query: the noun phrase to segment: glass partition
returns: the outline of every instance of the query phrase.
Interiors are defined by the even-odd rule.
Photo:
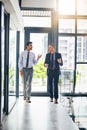
[[[77,39],[77,62],[87,62],[87,36],[78,36]]]
[[[47,92],[47,81],[46,72],[46,68],[44,66],[44,62],[45,56],[48,50],[48,33],[30,33],[30,39],[33,43],[33,50],[35,53],[37,57],[38,54],[42,54],[42,57],[39,61],[34,67],[34,73],[32,85],[32,92]]]
[[[60,93],[69,93],[73,92],[73,84],[74,78],[73,80],[74,71],[70,69],[61,69],[61,74],[59,79]]]
[[[64,63],[62,68],[65,69],[69,69],[74,70],[74,57],[75,53],[74,55],[75,49],[75,37],[70,37],[66,36],[68,37],[61,37],[63,36],[59,37],[59,52],[62,54],[63,62]]]
[[[69,92],[70,94],[73,90],[74,75],[74,57],[75,53],[74,55],[75,49],[75,37],[59,37],[59,51],[62,55],[63,62],[63,66],[61,68],[61,73],[59,83],[60,87],[60,91],[61,93],[65,92],[63,93]]]
[[[87,94],[87,72],[86,74],[87,70],[87,65],[85,64],[77,64],[76,75],[76,83],[75,92],[79,93],[77,92],[85,93],[86,92]]]
[[[16,84],[16,31],[12,30],[10,30],[10,37],[9,52],[9,111],[13,106],[15,101],[16,95],[16,86],[15,88]]]

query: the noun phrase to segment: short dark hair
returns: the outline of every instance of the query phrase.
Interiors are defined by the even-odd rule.
[[[26,48],[29,44],[32,44],[31,40],[30,42],[29,40],[25,45],[25,50]]]

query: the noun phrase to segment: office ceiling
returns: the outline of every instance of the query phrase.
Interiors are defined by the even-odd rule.
[[[46,8],[50,9],[48,8],[54,9],[56,6],[56,0],[42,0],[44,1],[38,0],[21,0],[21,7],[24,8],[35,8],[33,9],[39,8],[43,8],[48,9]]]

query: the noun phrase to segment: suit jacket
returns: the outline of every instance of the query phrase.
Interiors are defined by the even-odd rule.
[[[62,57],[60,53],[56,52],[55,53],[55,70],[57,70],[60,75],[60,67],[58,67],[63,65],[63,61],[60,63],[59,64],[57,60],[58,60],[60,57],[62,61]],[[48,64],[48,68],[47,71],[49,71],[51,69],[50,66],[51,63],[50,60],[51,53],[47,53],[46,55],[44,64]]]

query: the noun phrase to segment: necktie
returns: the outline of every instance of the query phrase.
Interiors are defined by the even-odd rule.
[[[51,63],[51,67],[53,70],[53,53],[52,56]]]
[[[26,64],[26,68],[28,68],[29,56],[29,51],[27,54]]]
[[[51,69],[55,69],[55,61],[54,54],[51,54]]]
[[[53,69],[53,54],[50,54],[50,68]]]

